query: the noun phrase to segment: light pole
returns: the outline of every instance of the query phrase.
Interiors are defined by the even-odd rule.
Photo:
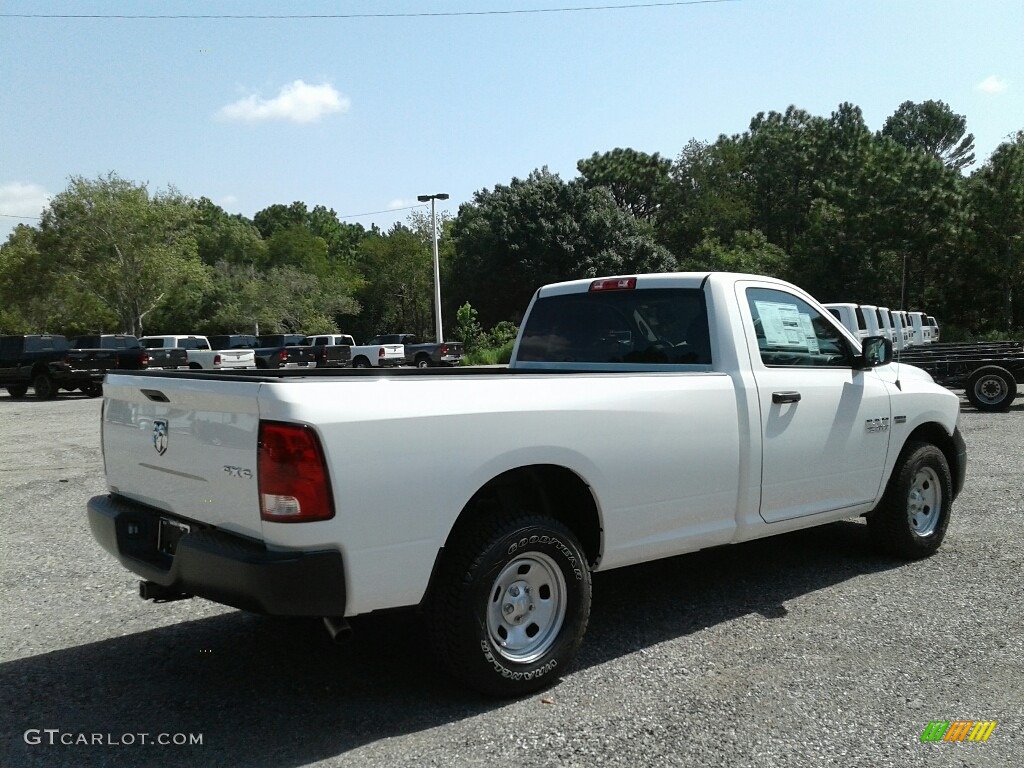
[[[449,196],[446,192],[430,195],[420,195],[416,198],[421,202],[431,201],[431,215],[433,250],[434,290],[436,343],[443,343],[442,319],[441,314],[440,281],[437,231],[435,211],[435,200],[449,200]]]

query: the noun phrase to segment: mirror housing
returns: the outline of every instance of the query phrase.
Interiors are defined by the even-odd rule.
[[[869,336],[862,341],[862,353],[857,357],[856,364],[857,369],[869,369],[889,364],[893,359],[893,347],[890,339],[880,336]]]

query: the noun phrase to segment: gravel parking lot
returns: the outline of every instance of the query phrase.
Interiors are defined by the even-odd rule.
[[[1024,646],[1021,617],[1024,600],[1024,399],[1007,414],[982,414],[965,405],[961,424],[969,449],[968,479],[942,550],[929,560],[910,564],[879,557],[869,548],[864,523],[857,521],[597,575],[591,624],[576,667],[552,690],[514,702],[487,701],[452,684],[436,669],[426,643],[425,616],[406,614],[357,620],[351,643],[332,647],[320,622],[260,618],[196,599],[157,606],[137,599],[137,580],[92,542],[84,512],[86,499],[104,491],[98,424],[101,401],[65,394],[56,401],[14,400],[0,393],[0,674],[1,766],[513,766],[1024,766]],[[929,720],[998,720],[988,743],[920,743]]]

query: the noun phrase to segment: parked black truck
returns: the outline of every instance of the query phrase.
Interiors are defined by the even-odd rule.
[[[92,397],[101,394],[102,372],[74,369],[69,360],[70,346],[65,336],[49,334],[33,335],[12,335],[0,336],[0,386],[4,386],[12,397],[23,397],[31,385],[38,399],[52,399],[56,397],[60,389],[72,390],[79,389]]]
[[[188,369],[187,351],[179,348],[165,349],[148,349],[142,346],[137,337],[123,334],[96,334],[76,337],[72,343],[68,355],[70,365],[76,370],[105,373],[111,370]]]

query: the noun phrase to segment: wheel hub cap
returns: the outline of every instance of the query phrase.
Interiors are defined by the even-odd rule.
[[[933,533],[941,517],[942,511],[942,492],[937,474],[931,468],[923,467],[915,474],[908,497],[907,503],[908,517],[912,530],[920,536],[928,536]]]
[[[492,583],[486,618],[488,634],[498,654],[510,661],[521,663],[529,663],[543,656],[555,642],[565,619],[567,602],[566,585],[562,572],[550,557],[540,552],[533,552],[517,558],[506,565]]]

